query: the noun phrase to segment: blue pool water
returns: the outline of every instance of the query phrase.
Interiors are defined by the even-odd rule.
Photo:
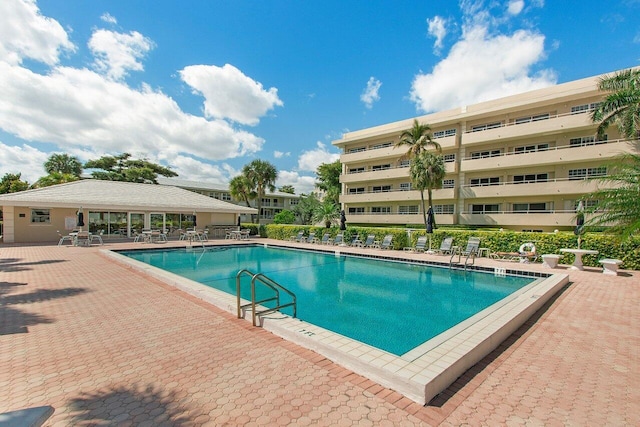
[[[240,269],[247,269],[255,273],[261,272],[293,292],[297,299],[297,318],[389,352],[399,356],[472,316],[532,282],[532,278],[507,276],[501,277],[481,272],[465,271],[373,259],[314,252],[259,246],[228,246],[198,250],[172,249],[119,252],[124,255],[228,293],[236,295],[236,275]],[[242,297],[250,301],[249,276],[244,276]]]

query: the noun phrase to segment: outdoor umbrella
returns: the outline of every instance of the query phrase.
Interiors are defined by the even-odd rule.
[[[346,231],[346,218],[344,210],[341,211],[340,222],[340,230],[344,231],[345,229]]]
[[[434,212],[431,206],[430,206],[427,212],[427,216],[426,233],[429,234],[429,248],[427,252],[432,253],[431,245],[432,243],[431,235],[435,226],[435,219]]]
[[[77,213],[77,226],[80,227],[84,226],[84,215],[82,209],[83,208],[80,208]]]
[[[581,241],[581,234],[583,233],[584,219],[584,208],[583,203],[584,202],[580,201],[576,210],[576,226],[574,230],[574,234],[578,236],[578,249],[580,249]]]

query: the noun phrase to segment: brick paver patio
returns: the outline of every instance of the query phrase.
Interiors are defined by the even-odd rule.
[[[144,426],[169,425],[193,426],[246,425],[454,425],[640,425],[640,274],[627,272],[619,277],[605,276],[596,269],[570,273],[571,284],[498,348],[425,407],[340,366],[315,353],[288,342],[216,308],[104,257],[98,249],[145,245],[125,243],[88,248],[41,246],[0,245],[0,413],[49,404],[56,410],[45,426],[92,425]],[[482,258],[479,263],[496,263]]]

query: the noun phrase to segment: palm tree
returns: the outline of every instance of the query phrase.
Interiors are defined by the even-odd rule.
[[[64,183],[76,181],[80,179],[77,175],[69,173],[63,173],[54,171],[43,177],[42,177],[32,185],[32,188],[40,188],[59,184]]]
[[[240,175],[231,179],[229,183],[229,188],[231,196],[237,200],[244,201],[249,208],[250,206],[249,201],[255,199],[256,195],[255,191],[252,191],[251,184],[245,176]]]
[[[268,190],[272,192],[275,191],[275,183],[278,173],[276,168],[271,163],[257,159],[248,164],[243,167],[243,174],[251,185],[251,189],[256,192],[258,215],[258,224],[262,206],[262,200]]]
[[[612,230],[620,232],[624,239],[640,232],[640,204],[638,200],[640,196],[640,155],[634,154],[627,154],[618,158],[614,167],[614,172],[607,176],[595,178],[600,182],[613,184],[613,187],[600,189],[582,197],[586,201],[596,201],[584,211],[595,215],[585,222],[585,226],[613,225]]]
[[[409,146],[408,150],[406,154],[407,158],[412,158],[427,150],[432,145],[438,152],[442,151],[440,145],[432,139],[430,126],[427,124],[420,124],[415,118],[412,128],[402,132],[394,147]]]
[[[598,89],[602,91],[609,92],[605,98],[594,110],[591,117],[593,122],[598,124],[597,132],[599,137],[602,138],[606,130],[610,125],[615,124],[625,138],[637,138],[640,134],[640,70],[636,69],[628,69],[620,72],[612,76],[606,76],[601,79],[598,84]]]
[[[424,198],[424,190],[426,189],[428,193],[428,200],[429,206],[432,206],[432,190],[441,188],[443,179],[446,173],[444,156],[425,151],[411,159],[410,174],[414,187],[420,191],[423,215],[425,227],[427,229],[427,211]]]
[[[51,176],[55,173],[73,175],[80,178],[82,171],[82,165],[77,157],[66,154],[53,153],[44,164],[45,171]]]
[[[339,211],[338,206],[330,200],[326,200],[318,206],[314,213],[314,217],[313,218],[315,222],[324,222],[326,228],[330,228],[332,223],[338,219],[340,215]]]

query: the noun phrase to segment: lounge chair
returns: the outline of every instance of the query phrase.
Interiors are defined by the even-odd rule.
[[[104,230],[100,230],[99,233],[95,234],[91,234],[90,239],[90,244],[94,244],[93,243],[94,240],[98,240],[101,246],[102,245],[103,245],[102,235],[104,234]]]
[[[311,232],[308,237],[304,237],[300,240],[303,242],[307,243],[311,243],[314,241],[315,237],[315,232]]]
[[[78,246],[90,246],[91,242],[91,237],[88,231],[80,231],[75,237],[75,245]]]
[[[289,241],[301,242],[303,237],[304,232],[302,231],[300,231],[296,234],[298,235],[292,236],[290,237]]]
[[[376,247],[380,249],[385,250],[392,249],[392,243],[393,235],[386,235],[383,240],[379,245],[372,246],[372,247]]]
[[[331,243],[329,244],[335,245],[339,245],[343,243],[343,234],[338,234],[331,240],[330,241]]]
[[[57,232],[60,239],[58,243],[58,247],[62,245],[64,241],[69,241],[72,245],[74,236],[70,235],[65,235],[61,234],[59,230]]]
[[[364,242],[361,241],[357,236],[352,243],[351,246],[364,247],[362,248],[370,247],[374,245],[375,237],[375,235],[368,235]]]
[[[468,263],[469,258],[473,259],[471,264],[474,264],[476,255],[477,256],[480,243],[480,239],[476,237],[469,237],[467,245],[465,249],[458,253],[458,263],[460,263],[461,257],[465,255],[465,270]],[[451,265],[456,254],[453,253],[450,260],[450,265]]]
[[[325,233],[322,238],[318,241],[316,242],[325,245],[329,244],[330,242],[330,235],[329,233]]]
[[[443,239],[439,248],[433,252],[436,254],[443,255],[453,255],[453,237],[448,236]]]
[[[426,245],[428,241],[427,236],[419,236],[414,247],[408,247],[402,248],[406,251],[417,252],[424,252],[426,248]]]

